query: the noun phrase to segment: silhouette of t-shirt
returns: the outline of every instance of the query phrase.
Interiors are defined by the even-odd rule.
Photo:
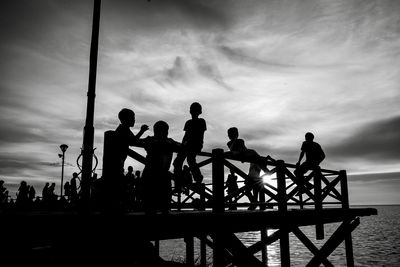
[[[116,135],[117,146],[118,148],[116,150],[118,154],[117,156],[119,161],[123,169],[123,165],[127,157],[129,149],[129,146],[131,146],[137,143],[138,139],[132,132],[129,127],[120,124],[115,131]]]
[[[153,172],[154,171],[159,172],[167,172],[170,167],[173,155],[173,152],[179,149],[179,143],[170,138],[162,139],[157,138],[152,136],[150,136],[143,139],[144,147],[147,153],[146,159],[147,161],[146,165],[147,169],[150,168],[154,168]]]
[[[245,145],[245,143],[243,139],[236,139],[228,142],[227,145],[229,148],[231,152],[235,152],[239,153],[247,151],[247,149]]]
[[[321,147],[318,143],[314,142],[304,141],[301,147],[301,151],[305,152],[306,158],[306,162],[317,165],[324,159],[325,155]]]
[[[199,119],[191,119],[186,122],[184,128],[185,134],[182,142],[186,147],[196,149],[201,149],[203,145],[204,133],[207,129],[205,120],[201,118],[197,118]]]

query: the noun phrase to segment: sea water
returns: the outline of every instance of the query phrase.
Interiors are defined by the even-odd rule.
[[[378,215],[360,217],[360,224],[352,233],[354,260],[355,266],[400,267],[400,205],[392,206],[367,206],[378,210]],[[160,241],[160,254],[164,259],[185,262],[185,244],[183,239],[170,240]],[[305,266],[312,259],[313,255],[293,234],[290,234],[290,258],[291,266]],[[319,249],[339,226],[338,222],[333,224],[326,224],[324,228],[325,232],[325,240],[315,240],[315,226],[300,227],[300,229]],[[280,266],[280,260],[279,241],[267,246],[268,266]],[[343,242],[327,259],[335,266],[346,266],[346,256]],[[247,232],[236,234],[247,247],[260,240],[260,232]],[[195,238],[195,257],[196,263],[199,263],[199,242]],[[207,246],[207,262],[212,266],[212,250]],[[257,253],[256,256],[261,260],[261,253]],[[272,234],[275,230],[268,230],[268,234]]]

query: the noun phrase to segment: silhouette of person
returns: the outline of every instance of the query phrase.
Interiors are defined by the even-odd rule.
[[[36,194],[36,192],[33,186],[31,186],[29,187],[28,196],[29,202],[33,202],[35,198]]]
[[[258,164],[263,171],[267,173],[269,173],[270,172],[267,167],[268,160],[274,161],[276,161],[272,158],[268,154],[264,160],[255,150],[247,148],[243,139],[239,138],[239,132],[237,127],[232,127],[227,130],[228,137],[231,141],[228,141],[227,145],[230,151],[230,154],[228,151],[227,155],[231,154],[235,156],[243,157],[244,160],[247,160],[252,162]]]
[[[16,198],[16,203],[18,207],[23,209],[27,207],[29,199],[28,196],[29,191],[29,187],[26,182],[27,181],[21,181],[18,189],[17,200]]]
[[[123,176],[124,172],[124,164],[129,152],[129,147],[135,145],[139,140],[143,133],[150,128],[146,125],[142,125],[140,130],[135,136],[132,132],[130,128],[135,125],[135,114],[133,110],[124,108],[119,112],[118,117],[120,121],[120,125],[116,128],[115,132],[117,136],[118,144],[118,153],[117,155],[119,163],[118,169],[119,175]]]
[[[49,188],[50,184],[47,182],[46,181],[44,188],[42,190],[42,198],[43,202],[46,202],[46,204],[49,200]]]
[[[64,185],[64,194],[67,200],[70,201],[71,199],[71,186],[69,182],[67,181]]]
[[[124,171],[124,167],[125,161],[129,153],[130,149],[129,147],[137,144],[144,132],[150,128],[146,125],[142,125],[140,130],[135,136],[130,128],[135,125],[135,114],[133,110],[124,108],[117,114],[120,121],[119,125],[115,131],[115,140],[116,140],[113,158],[114,163],[113,166],[112,177],[105,177],[107,181],[106,183],[108,188],[110,192],[111,204],[115,206],[115,208],[120,208],[120,205],[126,205],[125,196],[126,189]]]
[[[198,118],[202,113],[202,106],[197,102],[191,103],[190,109],[191,119],[186,122],[184,128],[185,133],[182,142],[182,148],[175,159],[173,164],[174,166],[174,172],[175,180],[178,184],[177,188],[179,188],[182,177],[182,166],[185,159],[186,159],[192,173],[194,181],[198,183],[201,183],[203,179],[201,172],[197,165],[196,158],[197,153],[201,152],[203,146],[204,134],[207,129],[206,122],[203,118]]]
[[[263,182],[260,176],[261,169],[262,170],[267,173],[269,173],[267,166],[267,160],[274,160],[268,155],[264,160],[255,150],[249,149],[245,146],[245,141],[239,138],[239,132],[236,127],[232,127],[228,129],[227,133],[230,140],[227,144],[232,155],[242,157],[243,159],[251,161],[249,168],[248,179],[245,179],[245,184],[247,187],[245,194],[248,198],[250,202],[257,202],[258,198],[259,192],[263,186]],[[250,206],[250,210],[255,208],[255,206]],[[227,154],[229,155],[229,151]]]
[[[78,177],[78,173],[74,172],[70,181],[70,198],[72,202],[74,202],[78,200],[78,188],[77,183],[79,178]]]
[[[318,143],[314,142],[314,135],[310,132],[305,133],[305,140],[302,144],[298,162],[296,164],[296,168],[294,172],[295,175],[298,180],[300,188],[299,192],[301,192],[305,185],[304,182],[304,175],[307,171],[311,170],[315,170],[325,158],[325,154],[321,147]],[[306,158],[302,164],[301,162],[305,154]]]
[[[144,199],[145,211],[148,213],[153,213],[159,210],[165,213],[169,211],[169,207],[171,195],[171,174],[169,170],[172,160],[173,152],[179,150],[181,146],[181,144],[168,137],[169,125],[164,121],[157,121],[153,127],[154,136],[149,136],[142,140],[143,145],[147,153],[146,158],[147,161],[142,176],[144,188]]]
[[[229,195],[237,191],[239,188],[238,189],[237,178],[238,178],[237,175],[236,176],[234,172],[231,168],[230,173],[227,178],[226,184],[227,188],[227,194]],[[229,207],[230,210],[236,210],[237,208],[233,206]],[[232,198],[228,201],[233,202],[234,198],[233,196]]]
[[[128,166],[128,170],[126,174],[125,173],[126,192],[126,200],[129,207],[132,207],[133,203],[134,205],[135,197],[135,187],[136,181],[135,176],[133,172],[133,168],[132,166]]]
[[[0,205],[6,202],[6,194],[5,196],[6,188],[4,186],[4,180],[0,180]]]
[[[138,203],[142,203],[143,201],[143,182],[141,177],[141,173],[138,169],[135,173],[135,202]]]

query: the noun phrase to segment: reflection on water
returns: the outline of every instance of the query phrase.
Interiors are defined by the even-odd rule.
[[[396,267],[400,266],[400,206],[375,206],[378,211],[378,216],[373,216],[361,217],[361,223],[352,234],[355,266],[375,266]],[[293,234],[289,234],[291,266],[305,266],[312,259],[313,255]],[[160,242],[160,254],[164,259],[184,262],[185,256],[185,244],[183,239],[177,239]],[[319,249],[337,228],[340,224],[325,224],[325,240],[315,240],[315,227],[311,226],[299,228]],[[280,260],[279,241],[269,245],[267,250],[268,262],[268,266],[280,266]],[[346,266],[346,261],[344,244],[341,244],[327,259],[335,266]],[[237,235],[247,247],[260,240],[260,232],[237,233]],[[199,242],[195,238],[195,259],[199,260]],[[207,248],[208,262],[212,263],[212,250]],[[270,235],[276,230],[268,230],[268,235]],[[261,260],[261,254],[260,252],[255,255]]]

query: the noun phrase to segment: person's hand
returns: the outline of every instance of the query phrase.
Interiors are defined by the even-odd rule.
[[[149,126],[145,124],[143,126],[142,124],[140,131],[143,132],[147,131],[149,128]]]

